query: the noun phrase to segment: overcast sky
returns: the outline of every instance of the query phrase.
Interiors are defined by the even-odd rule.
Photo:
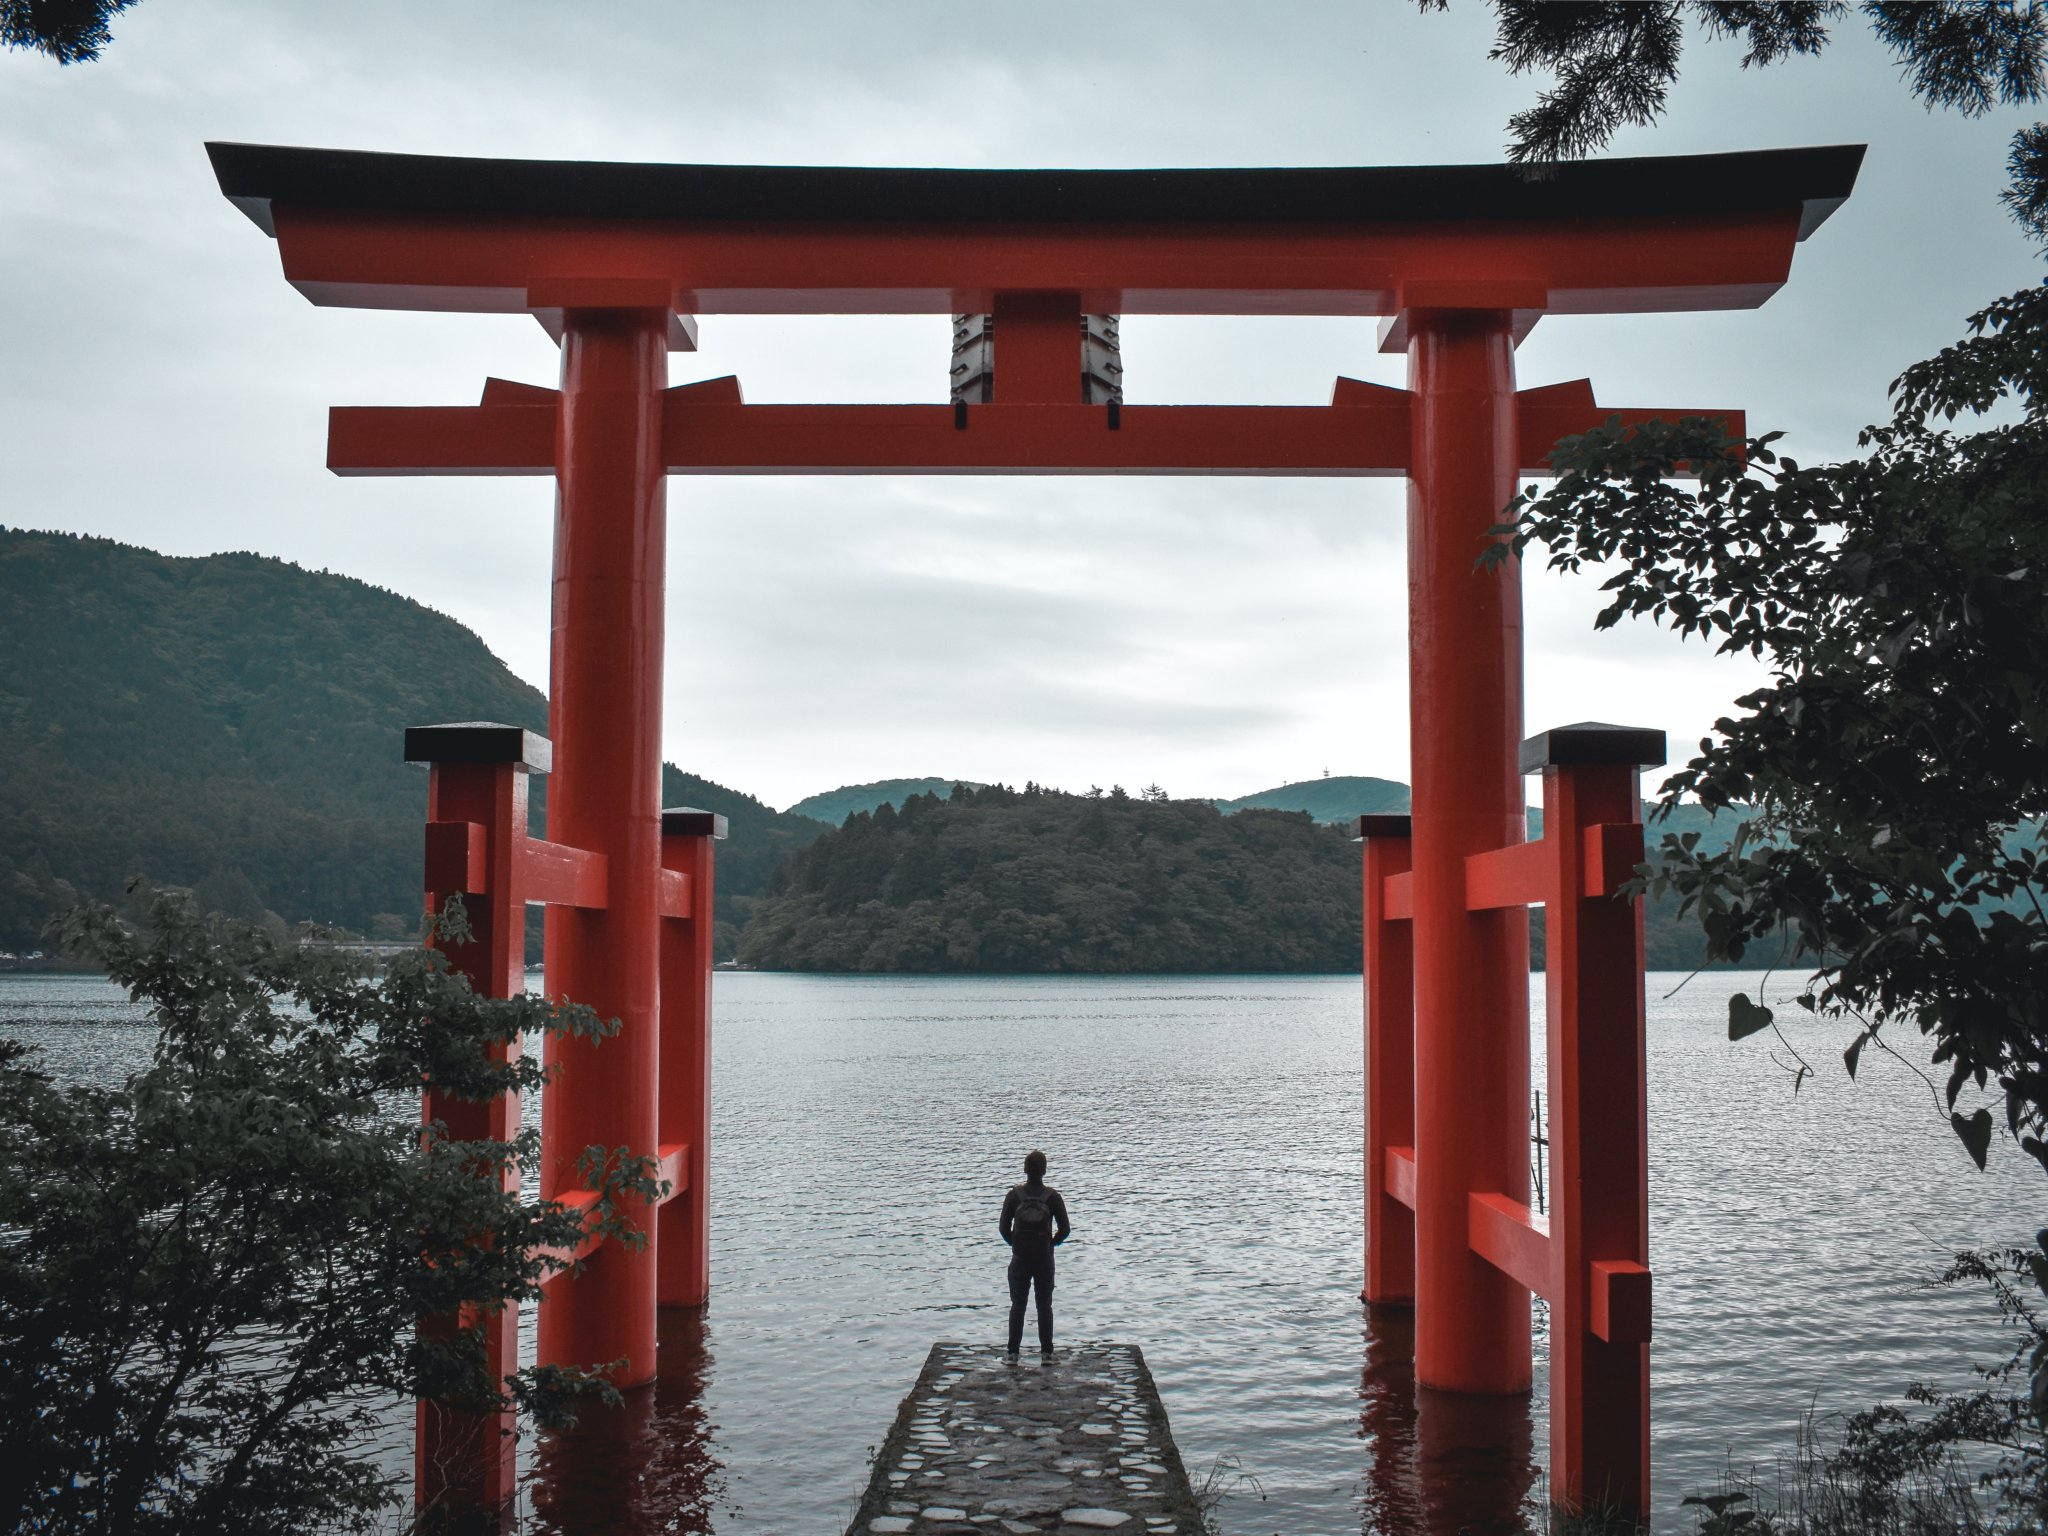
[[[246,549],[363,578],[457,617],[522,676],[545,688],[552,490],[547,480],[337,480],[322,469],[329,404],[471,404],[486,373],[552,384],[554,347],[530,319],[315,310],[281,279],[275,246],[217,193],[201,145],[220,139],[446,154],[751,163],[1084,167],[1453,163],[1500,160],[1506,118],[1537,89],[1487,61],[1491,14],[1470,0],[1426,17],[1405,0],[1321,4],[1119,3],[1014,5],[353,0],[142,0],[99,62],[65,68],[28,54],[0,54],[0,266],[8,305],[0,397],[0,523],[102,534],[181,556]],[[1408,778],[1402,492],[1398,481],[690,479],[672,480],[665,743],[674,762],[779,805],[842,783],[925,774],[1234,796],[1325,771]],[[1805,459],[1847,453],[1896,371],[1959,335],[1967,312],[2039,276],[2035,254],[1995,203],[2016,111],[1974,122],[1923,112],[1853,20],[1824,59],[1742,73],[1736,48],[1695,40],[1665,124],[1621,136],[1614,154],[1670,154],[1848,142],[1872,146],[1856,195],[1798,252],[1789,286],[1759,312],[1545,319],[1517,355],[1523,386],[1590,375],[1603,405],[1736,405]],[[1679,757],[1760,673],[1642,627],[1595,635],[1596,583],[1528,573],[1530,730],[1590,717],[1665,728]],[[1376,353],[1374,321],[1128,318],[1123,332],[1131,402],[1325,403],[1337,373],[1398,385],[1403,361]],[[752,402],[943,400],[949,339],[943,317],[713,318],[674,381],[738,373]]]

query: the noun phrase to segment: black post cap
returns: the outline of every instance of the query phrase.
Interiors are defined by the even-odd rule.
[[[1381,814],[1367,814],[1357,816],[1354,821],[1353,841],[1379,838],[1392,838],[1407,839],[1412,836],[1412,818],[1407,815]]]
[[[723,815],[688,807],[664,808],[662,815],[662,836],[707,836],[722,841],[728,837],[728,819]]]
[[[1527,775],[1551,766],[1602,765],[1660,766],[1667,761],[1665,733],[1659,730],[1586,722],[1552,729],[1530,737],[1521,744],[1519,756],[1520,771]]]
[[[511,764],[525,771],[546,774],[551,770],[552,746],[548,738],[520,727],[494,722],[473,721],[407,728],[404,732],[404,759],[408,762],[482,764]]]

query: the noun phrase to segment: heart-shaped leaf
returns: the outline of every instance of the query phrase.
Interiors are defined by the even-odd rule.
[[[1754,1003],[1743,993],[1737,993],[1729,999],[1729,1037],[1731,1041],[1738,1041],[1770,1027],[1775,1016],[1770,1008]]]
[[[1989,1110],[1980,1108],[1967,1118],[1952,1112],[1951,1117],[1952,1128],[1967,1148],[1980,1171],[1985,1168],[1992,1131],[1992,1118]]]

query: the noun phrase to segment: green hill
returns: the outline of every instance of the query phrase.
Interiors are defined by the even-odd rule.
[[[885,803],[898,810],[910,797],[931,794],[946,797],[957,783],[973,790],[984,787],[974,782],[942,778],[904,778],[843,787],[809,796],[786,808],[785,814],[806,816],[836,828],[856,812],[872,813]]]
[[[1344,832],[1297,813],[1254,809],[1226,817],[1208,802],[1077,795],[1030,786],[1021,791],[996,787],[911,797],[903,805],[855,815],[794,857],[760,903],[741,941],[741,962],[761,968],[836,971],[1003,972],[1304,972],[1357,970],[1360,962],[1361,899],[1358,852]]]
[[[1226,815],[1243,809],[1268,809],[1304,812],[1317,822],[1340,823],[1362,814],[1404,814],[1409,808],[1410,792],[1406,784],[1365,776],[1326,777],[1289,784],[1231,800],[1212,802]]]
[[[79,895],[115,897],[131,873],[194,887],[210,906],[242,916],[316,920],[381,933],[411,932],[418,909],[425,774],[400,760],[403,727],[450,720],[495,719],[545,730],[546,702],[459,623],[383,588],[245,553],[179,560],[107,540],[0,528],[0,894],[0,949],[32,948],[48,910]],[[725,813],[732,836],[720,849],[719,918],[736,923],[779,859],[825,830],[819,823],[778,814],[750,797],[665,766],[663,799]],[[536,826],[546,796],[536,780]]]

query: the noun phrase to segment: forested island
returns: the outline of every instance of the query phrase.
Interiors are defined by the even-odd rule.
[[[1023,789],[958,787],[945,799],[931,792],[851,818],[792,857],[772,879],[741,939],[740,962],[764,968],[831,971],[1164,972],[1356,971],[1362,954],[1359,852],[1343,831],[1296,812],[1252,810],[1226,816],[1208,801],[1137,797],[1118,791],[1083,796],[1027,784]]]

